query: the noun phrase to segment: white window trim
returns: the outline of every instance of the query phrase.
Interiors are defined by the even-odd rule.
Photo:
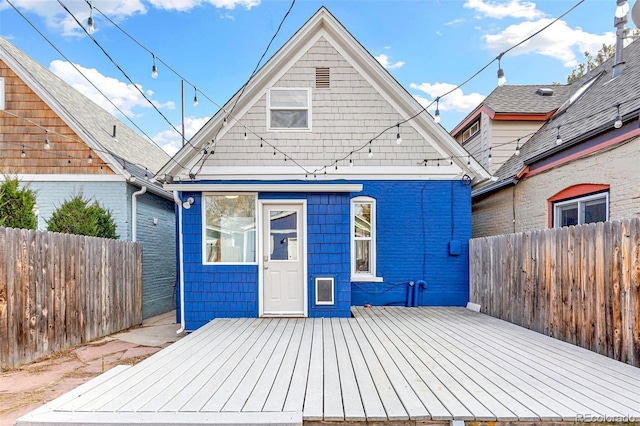
[[[606,191],[574,198],[567,200],[558,201],[553,203],[553,227],[558,228],[562,227],[561,220],[561,216],[559,209],[564,206],[577,203],[578,207],[578,218],[579,222],[578,225],[582,225],[585,223],[580,223],[583,216],[583,204],[588,201],[605,198],[606,220],[609,220],[609,191]]]
[[[4,77],[0,77],[0,110],[5,110],[5,79]]]
[[[254,262],[210,262],[206,261],[206,215],[205,204],[206,206],[205,197],[208,196],[254,196],[255,200],[254,205],[254,215],[256,238],[255,243],[257,246],[258,240],[258,195],[257,193],[225,192],[210,192],[206,193],[204,191],[201,195],[201,206],[202,234],[202,264],[205,265],[217,266],[232,265],[236,266],[241,265],[258,265],[258,251],[256,247],[256,258]]]
[[[382,282],[384,278],[376,276],[376,241],[377,237],[376,206],[376,199],[368,196],[360,196],[350,199],[350,228],[351,274],[351,282]],[[366,203],[371,203],[371,230],[370,261],[371,271],[367,273],[356,272],[355,265],[355,235],[354,230],[355,204],[363,204]]]
[[[267,91],[266,116],[266,130],[272,132],[311,132],[312,128],[312,103],[311,88],[285,87],[278,87],[276,88],[272,88]],[[307,108],[301,107],[273,108],[275,109],[298,110],[307,110],[307,128],[271,128],[271,95],[272,91],[294,91],[292,90],[301,91],[307,91]]]

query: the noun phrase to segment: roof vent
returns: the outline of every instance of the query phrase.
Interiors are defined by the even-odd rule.
[[[553,93],[553,89],[549,88],[538,88],[535,93],[541,96],[552,96],[554,92]]]
[[[327,67],[316,67],[316,88],[330,88],[330,69]]]

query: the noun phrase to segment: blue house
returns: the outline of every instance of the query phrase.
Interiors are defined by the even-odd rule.
[[[468,301],[468,267],[467,242],[471,234],[471,183],[489,179],[489,175],[325,8],[321,8],[263,67],[156,175],[174,194],[177,210],[180,319],[185,330],[193,330],[216,317],[348,317],[352,304],[463,305]]]

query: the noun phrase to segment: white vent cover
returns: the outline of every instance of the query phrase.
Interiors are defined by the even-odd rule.
[[[334,286],[334,277],[315,277],[315,301],[316,305],[335,305],[334,293],[335,295]]]

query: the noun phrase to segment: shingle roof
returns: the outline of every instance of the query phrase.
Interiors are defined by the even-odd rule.
[[[51,72],[8,41],[0,36],[0,58],[44,100],[73,129],[80,129],[93,140],[84,140],[99,156],[106,152],[115,154],[131,163],[137,163],[154,173],[162,167],[170,158],[162,149],[137,133]],[[117,125],[117,139],[112,138],[113,125]]]
[[[500,87],[499,85],[482,103],[497,113],[506,113],[531,114],[540,113],[544,114],[553,111],[562,105],[568,99],[570,91],[570,87],[566,85],[507,85]],[[543,96],[535,92],[541,88],[545,88],[553,90],[552,96]]]
[[[605,126],[612,126],[617,111],[615,106],[620,103],[620,112],[623,117],[630,114],[637,116],[640,105],[640,43],[634,41],[623,50],[623,57],[626,64],[623,72],[617,79],[612,79],[613,57],[571,85],[571,93],[575,94],[584,87],[584,92],[573,100],[570,105],[560,110],[521,147],[519,156],[511,156],[495,174],[499,182],[513,178],[522,170],[527,162],[546,153],[551,154],[571,146],[573,141],[578,141]],[[555,145],[559,126],[563,143],[559,146]]]

